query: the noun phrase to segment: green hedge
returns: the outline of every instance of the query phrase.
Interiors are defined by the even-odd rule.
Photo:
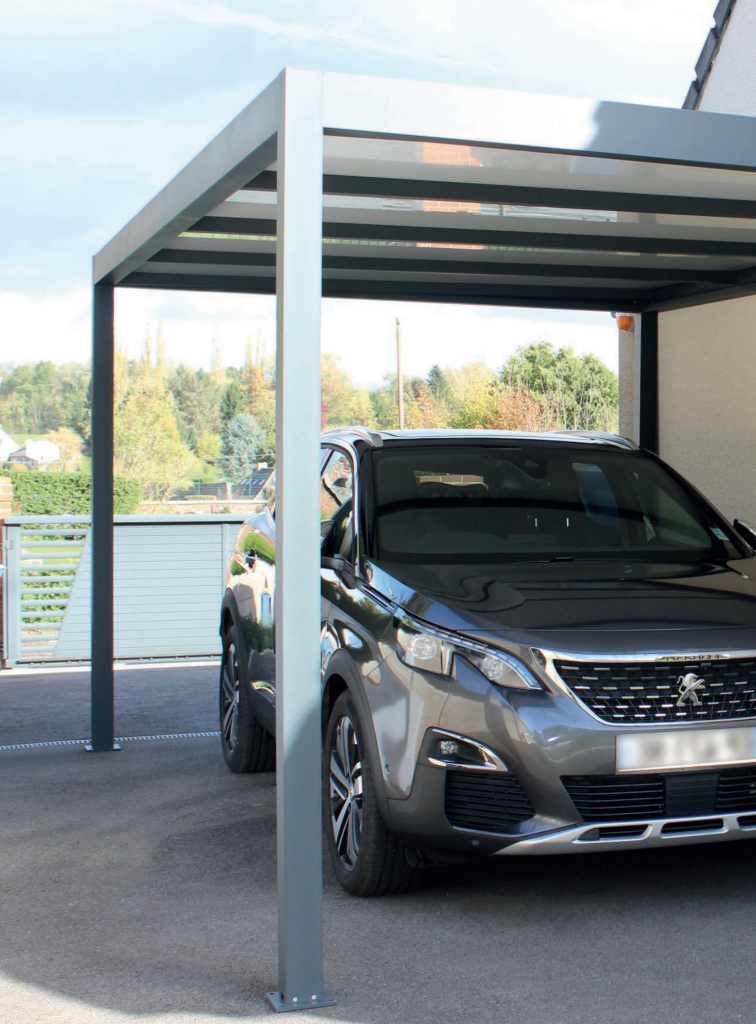
[[[43,516],[50,515],[87,514],[91,513],[91,476],[81,473],[20,470],[13,470],[6,466],[0,473],[11,478],[13,486],[13,514]],[[142,499],[142,490],[137,482],[120,477],[114,477],[114,513],[119,514],[133,514]]]

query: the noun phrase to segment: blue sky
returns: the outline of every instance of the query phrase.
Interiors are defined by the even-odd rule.
[[[2,136],[0,175],[5,200],[0,235],[0,304],[3,341],[0,361],[87,358],[89,342],[89,288],[91,256],[285,65],[680,106],[713,16],[714,0],[387,0],[321,0],[316,4],[293,0],[23,0],[0,0],[0,129]],[[432,360],[428,338],[448,363],[462,362],[457,339],[465,336],[465,353],[499,364],[516,345],[543,336],[614,358],[614,331],[607,315],[455,309],[380,303],[324,303],[323,346],[340,354],[358,378],[375,381],[389,368],[395,316],[402,317],[409,372],[423,372]],[[138,352],[145,332],[161,323],[173,358],[207,364],[214,338],[230,363],[240,359],[246,337],[273,342],[272,303],[260,298],[119,293],[116,327],[123,345]]]

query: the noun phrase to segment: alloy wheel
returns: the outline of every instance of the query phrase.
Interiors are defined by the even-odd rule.
[[[227,647],[223,661],[221,675],[221,730],[224,744],[229,751],[233,751],[237,744],[238,738],[240,686],[236,645],[232,642]]]
[[[353,723],[348,716],[341,716],[334,731],[329,760],[330,819],[335,848],[344,866],[351,870],[355,867],[359,855],[363,820],[363,769],[361,752]]]

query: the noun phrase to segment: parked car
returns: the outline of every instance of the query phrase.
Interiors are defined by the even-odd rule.
[[[567,432],[544,434],[443,431],[374,433],[356,428],[324,434],[321,460],[323,802],[330,859],[341,886],[358,896],[394,893],[416,886],[427,863],[506,855],[610,851],[746,838],[756,834],[756,535],[745,523],[730,523],[660,458],[612,435]],[[222,607],[221,733],[224,758],[234,772],[273,770],[275,758],[275,661],[274,657],[275,517],[271,506],[246,522],[237,539]]]

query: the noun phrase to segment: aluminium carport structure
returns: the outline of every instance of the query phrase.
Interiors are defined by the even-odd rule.
[[[277,592],[276,596],[279,922],[279,987],[270,1000],[278,1010],[324,1005],[331,1001],[323,983],[321,923],[319,494],[318,489],[320,402],[319,355],[321,296],[618,311],[639,314],[635,372],[636,438],[651,450],[657,448],[657,333],[659,311],[756,292],[756,118],[286,69],[94,258],[93,399],[93,559],[92,632],[92,748],[114,750],[113,680],[112,511],[114,287],[127,287],[277,294]]]

